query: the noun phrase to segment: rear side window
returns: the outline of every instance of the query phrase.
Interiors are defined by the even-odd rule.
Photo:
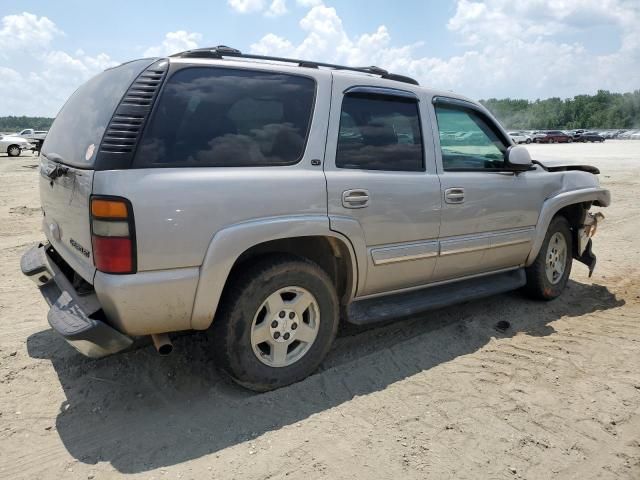
[[[339,133],[336,156],[336,167],[343,168],[395,171],[423,171],[423,148],[417,101],[400,97],[356,94],[345,96],[342,105]]]
[[[81,168],[92,168],[95,157],[94,151],[99,146],[108,124],[115,110],[129,87],[138,75],[153,62],[152,58],[127,63],[105,71],[89,80],[74,92],[57,115],[41,148],[44,155],[53,154],[64,163]]]
[[[162,167],[211,166],[222,167],[288,165],[298,162],[303,155],[310,124],[315,94],[315,81],[307,77],[271,72],[263,72],[238,69],[203,67],[189,67],[175,73],[167,82],[137,151],[135,167]]]

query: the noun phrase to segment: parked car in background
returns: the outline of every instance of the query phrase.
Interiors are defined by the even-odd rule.
[[[0,153],[7,153],[11,157],[16,157],[20,155],[24,150],[30,150],[35,147],[29,141],[22,137],[14,135],[5,135],[0,138]]]
[[[578,142],[605,142],[605,137],[601,135],[596,132],[588,131],[584,131],[573,136],[573,141]]]
[[[29,129],[24,129],[14,135],[32,140],[36,139],[41,140],[45,140],[48,131]]]
[[[509,134],[509,135],[515,143],[520,144],[525,143],[529,145],[532,141],[531,137],[523,132],[513,131],[507,133]]]
[[[545,136],[539,139],[537,143],[569,143],[573,142],[573,138],[568,134],[562,131],[558,130],[550,130],[545,132]]]
[[[543,143],[542,139],[546,138],[546,133],[542,131],[533,131],[530,136],[531,136],[534,143]]]
[[[24,129],[15,135],[28,139],[33,145],[33,149],[39,152],[48,132],[48,131],[30,129]]]

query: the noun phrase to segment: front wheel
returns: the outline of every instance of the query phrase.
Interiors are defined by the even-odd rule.
[[[257,391],[266,391],[282,387],[301,380],[314,372],[329,351],[336,334],[339,320],[339,309],[336,291],[327,273],[317,265],[305,259],[293,256],[279,255],[262,260],[237,275],[226,288],[220,312],[214,321],[211,331],[217,360],[236,382],[245,387]]]
[[[532,140],[528,138],[525,143],[528,144],[529,144],[533,141]]]
[[[16,157],[20,155],[21,154],[21,150],[19,146],[15,145],[10,145],[7,150],[8,156],[12,157]]]
[[[565,288],[571,271],[573,254],[572,238],[569,224],[565,217],[557,216],[551,221],[542,245],[534,262],[525,269],[527,282],[524,290],[533,298],[544,300],[551,300],[557,298]]]

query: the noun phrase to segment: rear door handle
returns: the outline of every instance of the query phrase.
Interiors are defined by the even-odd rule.
[[[343,207],[348,208],[363,208],[368,206],[369,202],[369,192],[365,189],[353,189],[351,190],[347,190],[342,193],[342,203]]]
[[[459,187],[452,187],[454,188],[449,188],[445,190],[445,202],[451,204],[459,204],[464,202],[464,198],[465,196],[463,188]]]

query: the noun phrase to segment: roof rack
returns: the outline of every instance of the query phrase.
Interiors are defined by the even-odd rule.
[[[296,64],[301,67],[310,68],[328,68],[336,70],[346,70],[378,75],[382,78],[416,85],[420,84],[414,79],[407,76],[391,73],[384,69],[375,66],[363,67],[351,67],[333,64],[280,57],[249,54],[245,54],[236,49],[222,45],[214,47],[201,48],[189,50],[171,55],[171,57],[182,58],[208,58],[221,59],[224,57],[236,57],[250,59],[283,62]]]

